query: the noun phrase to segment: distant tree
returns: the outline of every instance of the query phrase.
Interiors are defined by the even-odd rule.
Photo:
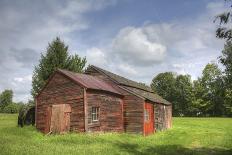
[[[222,72],[219,68],[217,64],[213,63],[210,63],[206,65],[202,73],[202,77],[200,78],[199,79],[200,87],[204,90],[199,90],[201,91],[201,95],[200,100],[201,98],[204,102],[203,101],[204,108],[204,112],[206,115],[215,116],[220,116],[223,114],[224,106],[224,83],[223,79]]]
[[[193,93],[193,88],[191,80],[191,76],[189,75],[179,75],[176,77],[175,88],[175,97],[176,101],[175,103],[176,111],[178,114],[178,116],[187,116],[191,115],[189,111],[190,111],[192,103]]]
[[[207,93],[204,88],[204,87],[201,82],[201,78],[196,79],[198,80],[193,81],[193,95],[192,104],[190,108],[190,109],[189,113],[190,112],[192,116],[205,116],[206,114],[206,112],[205,112],[207,108],[208,104],[210,104],[209,101],[205,100],[204,99],[206,95],[207,97]]]
[[[174,73],[170,72],[164,72],[166,73],[161,73],[154,77],[150,85],[154,92],[161,96],[165,99],[172,103],[173,103],[173,113],[174,115],[178,115],[177,104],[175,103],[176,101],[176,94],[175,85],[176,79]]]
[[[225,0],[225,2],[227,2],[229,9],[226,11],[216,16],[215,21],[213,22],[219,21],[219,26],[216,31],[216,37],[223,39],[226,39],[228,41],[232,41],[232,30],[231,25],[232,19],[231,21],[232,12],[231,7],[232,9],[232,0]]]
[[[15,103],[12,103],[10,104],[5,107],[4,106],[3,112],[6,113],[18,113],[19,109],[19,105]]]
[[[13,103],[13,91],[11,90],[4,90],[0,95],[0,110],[2,110],[7,106],[12,103]]]
[[[151,87],[156,93],[160,95],[167,100],[171,101],[173,98],[173,94],[174,96],[173,92],[175,91],[175,80],[176,82],[175,78],[174,73],[170,72],[164,72],[166,73],[161,73],[157,75],[157,76],[153,78],[151,85]]]
[[[47,81],[48,79],[58,68],[65,69],[75,72],[82,72],[86,64],[86,58],[82,58],[75,54],[76,55],[69,55],[68,50],[68,46],[62,41],[58,37],[50,43],[49,44],[47,48],[47,50],[45,54],[41,54],[41,58],[39,62],[39,65],[35,67],[33,74],[32,83],[32,88],[31,93],[34,98],[43,87]]]

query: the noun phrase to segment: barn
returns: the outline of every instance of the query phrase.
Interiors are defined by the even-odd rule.
[[[96,66],[90,65],[83,74],[71,72],[66,70],[58,69],[49,79],[45,86],[36,97],[36,113],[35,118],[36,124],[36,128],[44,133],[63,133],[71,131],[74,132],[119,132],[136,133],[144,135],[148,135],[160,130],[171,128],[172,124],[172,104],[153,92],[151,88],[143,84],[125,78]]]

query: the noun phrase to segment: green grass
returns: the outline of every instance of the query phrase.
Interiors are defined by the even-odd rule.
[[[197,154],[202,155],[208,154],[212,155],[221,154],[225,154],[232,155],[232,118],[174,118],[173,123],[174,124],[173,128],[166,131],[157,133],[147,137],[137,135],[109,133],[105,134],[77,134],[73,133],[62,135],[56,135],[46,136],[37,131],[34,127],[31,126],[22,128],[17,127],[16,123],[17,121],[17,115],[7,114],[0,114],[0,154],[4,155],[15,154],[19,155],[24,154],[36,155],[59,154],[88,154],[92,155],[97,154],[105,154],[109,155],[114,154],[139,154],[143,155],[147,154],[160,155],[180,155],[182,154],[193,155]]]

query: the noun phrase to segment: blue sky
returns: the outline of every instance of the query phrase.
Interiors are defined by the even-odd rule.
[[[168,71],[172,71],[178,74],[190,74],[194,80],[200,76],[202,70],[206,64],[213,61],[217,61],[223,47],[223,41],[215,38],[215,31],[218,23],[212,23],[216,14],[224,12],[226,7],[223,0],[177,0],[173,1],[163,0],[76,0],[64,1],[46,0],[34,1],[24,0],[16,1],[0,0],[0,73],[0,91],[7,89],[13,89],[15,94],[14,101],[25,101],[30,98],[31,80],[34,65],[38,64],[40,54],[44,52],[48,44],[57,36],[61,37],[69,47],[70,52],[87,58],[89,64],[93,64],[137,81],[149,84],[154,76],[162,72]]]

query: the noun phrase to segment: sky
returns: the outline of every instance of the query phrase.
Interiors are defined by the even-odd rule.
[[[69,46],[69,52],[87,58],[88,63],[105,69],[139,82],[143,82],[149,85],[153,77],[163,72],[170,71],[180,74],[187,74],[191,75],[193,80],[200,76],[203,69],[207,63],[216,62],[222,51],[224,42],[215,37],[215,31],[218,24],[213,22],[216,15],[223,12],[227,8],[224,0],[176,0],[172,1],[168,0],[71,0],[67,1],[57,0],[0,0],[0,92],[6,89],[12,89],[14,92],[14,102],[25,101],[31,98],[30,94],[32,77],[34,66],[38,64],[41,54],[45,52],[49,42],[58,36]]]

